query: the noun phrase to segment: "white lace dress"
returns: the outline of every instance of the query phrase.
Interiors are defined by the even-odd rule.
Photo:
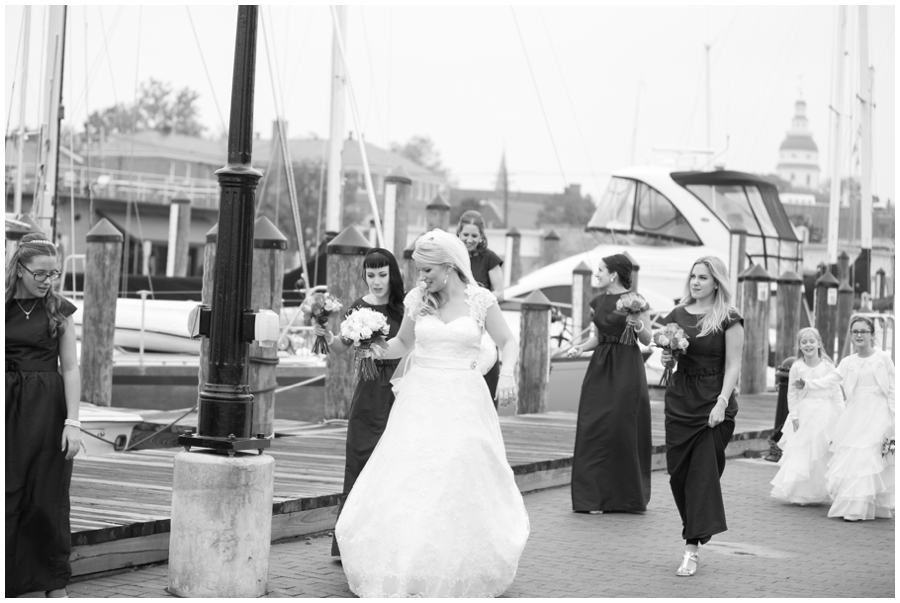
[[[815,367],[808,366],[801,358],[790,367],[788,398],[789,414],[783,428],[783,435],[778,445],[785,451],[778,463],[780,468],[772,482],[773,488],[770,496],[791,503],[812,504],[830,501],[825,476],[831,456],[829,448],[835,423],[843,408],[843,396],[839,385],[841,378],[831,363],[823,360]],[[805,387],[801,390],[791,385],[798,379],[805,380]],[[799,429],[795,432],[793,428],[793,420],[799,421]]]
[[[400,383],[387,428],[346,501],[335,531],[350,589],[360,597],[495,597],[505,592],[512,582],[529,534],[529,520],[507,459],[497,416],[486,385],[477,365],[486,310],[495,300],[488,291],[470,286],[466,293],[471,313],[445,324],[436,315],[420,315],[421,291],[416,289],[406,296],[407,315],[416,320],[414,360]]]
[[[837,369],[842,378],[842,385],[847,396],[846,408],[835,425],[831,450],[833,454],[826,477],[830,494],[834,501],[828,513],[828,517],[841,517],[852,520],[870,520],[877,517],[890,518],[895,505],[895,489],[894,454],[882,455],[882,445],[886,437],[894,439],[895,389],[894,367],[889,354],[877,350],[873,355],[862,359],[856,354],[843,359]]]

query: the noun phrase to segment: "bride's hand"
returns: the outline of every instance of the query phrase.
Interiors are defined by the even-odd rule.
[[[506,407],[517,399],[516,384],[514,377],[501,374],[498,383],[496,398],[501,407]]]

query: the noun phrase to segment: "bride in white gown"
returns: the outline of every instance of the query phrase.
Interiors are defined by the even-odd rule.
[[[335,530],[350,589],[360,597],[493,597],[502,594],[512,584],[529,532],[529,519],[506,457],[497,414],[477,363],[484,327],[501,349],[502,369],[496,397],[505,406],[516,399],[514,370],[518,357],[517,343],[505,322],[492,294],[474,284],[466,248],[454,235],[436,229],[418,239],[414,255],[421,284],[405,297],[406,312],[398,336],[391,340],[385,358],[398,358],[410,351],[385,432],[346,501]]]

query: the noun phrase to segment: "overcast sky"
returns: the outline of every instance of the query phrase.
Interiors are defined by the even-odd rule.
[[[350,75],[362,125],[357,127],[348,103],[345,121],[347,131],[363,131],[367,140],[382,147],[420,134],[432,138],[453,178],[463,188],[493,187],[504,150],[513,190],[560,191],[568,183],[578,183],[596,199],[613,170],[632,164],[660,163],[670,157],[653,149],[707,147],[705,45],[711,44],[711,146],[728,169],[774,174],[780,145],[790,124],[797,98],[804,97],[823,175],[830,178],[829,129],[836,6],[725,6],[626,7],[589,5],[562,8],[530,6],[456,7],[455,6],[349,6],[346,37]],[[210,136],[219,133],[228,117],[236,17],[236,6],[70,6],[64,90],[67,120],[84,123],[86,112],[134,99],[135,84],[152,77],[200,92],[200,116]],[[329,136],[332,19],[329,5],[265,5],[260,12],[254,129],[268,139],[278,111],[287,118],[290,137]],[[874,157],[874,194],[895,200],[895,7],[869,7],[868,61],[875,68]],[[5,112],[9,130],[18,126],[19,91],[12,93],[23,8],[5,7]],[[851,7],[845,68],[847,105],[843,145],[851,149],[859,115],[858,103],[852,103],[859,69],[857,8]],[[33,10],[26,124],[36,125],[44,8],[36,5]],[[853,172],[854,158],[846,157],[843,173]],[[266,40],[272,57],[272,78],[265,48]]]

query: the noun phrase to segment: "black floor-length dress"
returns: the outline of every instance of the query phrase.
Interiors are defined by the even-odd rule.
[[[370,381],[358,381],[353,396],[348,417],[343,494],[338,513],[353,485],[370,457],[386,427],[394,399],[391,382],[394,372],[400,360],[375,360],[378,373],[377,379]],[[349,312],[358,308],[368,308],[384,314],[390,327],[390,332],[386,339],[391,339],[397,335],[401,324],[389,315],[387,305],[372,305],[360,298],[350,308]],[[340,556],[336,538],[332,540],[332,556]]]
[[[671,489],[683,523],[683,540],[698,539],[703,545],[714,535],[727,530],[720,480],[725,466],[725,449],[733,434],[738,407],[735,393],[731,394],[723,422],[713,428],[708,427],[709,415],[716,403],[723,384],[725,369],[725,331],[735,324],[743,324],[742,318],[734,312],[717,333],[700,337],[697,322],[702,317],[690,314],[683,306],[678,306],[663,320],[663,324],[677,323],[688,337],[689,345],[684,355],[679,357],[672,385],[667,387],[665,398],[666,457]]]
[[[73,464],[61,449],[62,434],[67,413],[63,380],[59,370],[59,339],[50,337],[48,330],[49,321],[42,298],[21,301],[26,309],[34,302],[28,318],[14,299],[5,305],[6,413],[5,417],[6,549],[5,596],[14,597],[28,592],[56,590],[65,587],[71,576],[70,562],[71,544],[69,489]],[[72,315],[76,307],[63,298],[60,308],[64,316]]]
[[[645,511],[651,495],[651,463],[652,445],[649,397],[644,362],[639,346],[619,344],[619,339],[627,325],[625,315],[616,312],[616,303],[620,296],[605,294],[592,300],[593,320],[599,343],[590,360],[583,383],[579,405],[571,487],[573,510],[578,511],[617,511],[638,512]]]

